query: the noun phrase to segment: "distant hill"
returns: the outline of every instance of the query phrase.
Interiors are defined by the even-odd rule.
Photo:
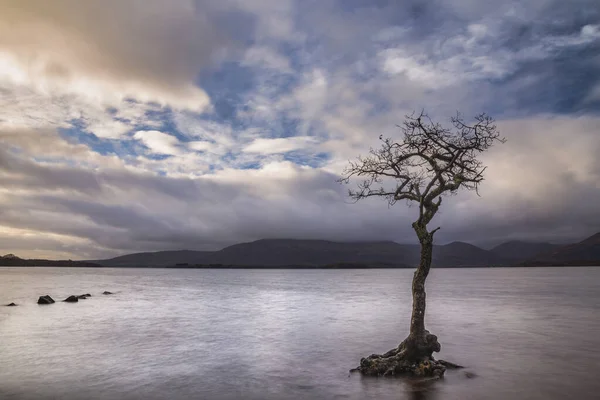
[[[401,266],[407,266],[414,263],[418,248],[411,245],[403,245],[393,242],[365,242],[345,243],[315,240],[264,239],[249,243],[242,243],[227,247],[220,251],[214,253],[212,262],[217,263],[239,265],[262,265],[266,266],[287,265],[321,265],[344,262],[349,263],[383,263]]]
[[[317,240],[265,239],[252,242],[233,245],[218,251],[165,251],[149,253],[139,253],[93,262],[106,266],[165,266],[186,265],[260,266],[264,267],[291,266],[375,265],[399,267],[415,267],[419,261],[420,249],[418,245],[399,244],[391,241],[373,242],[336,242]],[[488,266],[498,266],[509,265],[511,261],[488,251],[466,243],[456,242],[446,245],[434,246],[433,267]]]
[[[46,266],[50,267],[54,266],[67,267],[100,267],[101,265],[95,263],[84,261],[60,260],[32,259],[23,259],[18,257],[13,254],[8,254],[4,256],[0,256],[0,266]]]
[[[210,257],[214,252],[195,251],[185,250],[180,250],[176,251],[167,251],[151,252],[135,253],[121,256],[105,260],[93,260],[92,263],[96,263],[104,266],[119,267],[144,266],[170,266],[178,264],[209,264],[212,262]]]
[[[462,267],[477,266],[505,266],[511,264],[511,260],[507,259],[501,255],[498,255],[492,252],[464,242],[452,242],[452,243],[434,248],[433,259],[432,266],[443,267]]]
[[[568,245],[560,246],[538,255],[524,262],[524,265],[600,265],[600,233],[598,233],[578,243]]]
[[[513,261],[520,262],[518,261],[528,260],[542,254],[550,252],[562,246],[549,243],[539,242],[509,241],[493,248],[491,252],[500,257]]]
[[[418,255],[418,246],[402,245],[392,242],[377,242],[343,243],[315,240],[264,239],[253,242],[236,244],[225,248],[219,251],[192,251],[186,250],[153,252],[132,254],[105,260],[93,261],[105,266],[170,266],[187,264],[192,265],[216,265],[261,266],[271,267],[278,266],[309,266],[341,264],[345,263],[356,264],[382,263],[400,267],[407,266],[415,260]]]

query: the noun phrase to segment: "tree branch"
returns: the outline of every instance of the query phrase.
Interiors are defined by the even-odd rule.
[[[424,228],[431,221],[441,206],[442,196],[455,193],[461,188],[478,192],[478,184],[483,181],[486,168],[477,157],[497,142],[505,143],[505,139],[501,138],[493,119],[485,114],[476,115],[472,124],[466,123],[460,114],[450,119],[452,128],[444,127],[438,123],[434,123],[424,111],[417,115],[407,116],[403,124],[399,126],[403,135],[399,142],[380,136],[382,143],[380,148],[370,150],[369,155],[350,162],[339,181],[345,183],[350,183],[354,178],[361,177],[365,179],[358,186],[358,190],[349,191],[351,197],[357,201],[369,197],[384,197],[391,205],[400,200],[419,203],[419,219],[415,222]]]

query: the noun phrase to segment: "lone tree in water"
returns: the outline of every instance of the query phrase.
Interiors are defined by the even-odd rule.
[[[425,282],[431,266],[434,234],[441,228],[429,229],[428,225],[439,210],[444,195],[453,194],[462,188],[477,191],[479,184],[483,181],[486,168],[477,156],[488,149],[496,142],[503,142],[492,118],[485,114],[479,114],[471,125],[459,115],[450,119],[452,127],[448,129],[433,121],[423,112],[418,115],[407,116],[402,126],[403,140],[398,142],[380,137],[382,143],[381,148],[371,150],[369,155],[350,162],[339,182],[348,183],[355,177],[363,178],[357,189],[349,191],[349,196],[357,201],[369,197],[380,197],[386,199],[390,205],[402,200],[418,205],[418,218],[412,225],[421,245],[420,262],[414,274],[412,285],[413,305],[409,335],[399,346],[382,355],[374,355],[361,359],[360,366],[355,369],[365,375],[385,376],[405,373],[424,376],[442,376],[447,368],[457,365],[433,359],[432,352],[440,352],[441,346],[436,337],[425,329],[425,315],[426,303]]]

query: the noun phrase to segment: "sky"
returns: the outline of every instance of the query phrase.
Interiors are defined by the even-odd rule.
[[[96,259],[134,252],[181,249],[214,250],[231,244],[266,238],[320,239],[341,241],[390,240],[402,243],[417,242],[410,224],[416,217],[416,208],[375,199],[354,203],[347,197],[347,187],[336,182],[347,162],[377,145],[379,135],[401,138],[397,127],[408,113],[425,109],[435,120],[445,124],[458,110],[468,119],[483,111],[494,117],[505,142],[481,156],[488,167],[479,195],[468,191],[447,199],[432,224],[443,228],[435,235],[438,243],[461,241],[488,246],[509,240],[573,242],[600,231],[600,4],[597,0],[543,0],[486,2],[478,0],[59,0],[0,0],[0,253],[14,253],[22,257]]]

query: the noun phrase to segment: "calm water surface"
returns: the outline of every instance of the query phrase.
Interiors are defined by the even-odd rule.
[[[0,399],[356,399],[600,399],[600,268],[466,269],[433,269],[428,282],[428,329],[438,335],[443,348],[439,357],[462,364],[478,376],[468,379],[463,371],[448,371],[445,379],[424,387],[399,379],[367,379],[347,372],[364,356],[393,348],[406,336],[410,314],[410,270],[168,270],[146,269],[0,268],[0,303],[17,302],[19,307],[0,307]],[[37,306],[37,296],[48,293],[56,299],[89,292],[95,297],[72,304],[59,302],[48,306]],[[99,295],[105,290],[116,292],[114,296]]]

